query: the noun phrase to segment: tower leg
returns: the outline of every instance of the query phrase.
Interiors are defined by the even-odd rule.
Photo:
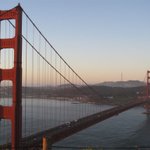
[[[1,69],[0,67],[0,82],[6,80],[12,81],[12,87],[13,91],[12,104],[11,106],[1,106],[0,109],[0,118],[3,119],[7,119],[11,121],[11,145],[13,150],[15,149],[19,150],[21,145],[20,145],[22,134],[22,36],[21,38],[22,32],[22,9],[19,4],[18,6],[10,10],[4,11],[0,11],[0,21],[4,20],[8,20],[13,19],[15,22],[15,35],[13,38],[5,39],[0,39],[0,50],[5,49],[13,49],[14,51],[14,67],[11,69]]]

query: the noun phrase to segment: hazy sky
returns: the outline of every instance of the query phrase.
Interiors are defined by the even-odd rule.
[[[145,74],[147,69],[150,69],[150,0],[29,0],[24,0],[20,1],[14,0],[0,0],[0,9],[9,9],[16,6],[19,1],[23,8],[51,43],[79,75],[85,79],[89,83],[96,83],[111,80],[115,81],[121,79],[121,71],[123,75],[123,80],[144,80]]]

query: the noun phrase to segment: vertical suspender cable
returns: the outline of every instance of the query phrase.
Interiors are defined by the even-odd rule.
[[[31,132],[33,132],[34,120],[34,114],[33,110],[34,106],[33,108],[34,102],[34,93],[33,95],[34,91],[33,93],[34,83],[34,51],[32,47],[32,80],[31,78],[32,82],[31,80],[32,84],[31,82],[32,86],[31,89],[32,87],[32,91],[31,104]],[[32,31],[33,29],[32,36],[32,44],[34,47],[34,26],[32,26]]]
[[[41,84],[41,66],[40,62],[41,64],[40,57],[38,57],[38,67],[37,72],[38,76],[38,80],[39,84],[38,82],[39,96],[40,100],[39,103],[41,107],[41,100],[42,100],[41,93],[41,86],[40,88]],[[39,42],[39,46],[38,44],[39,47],[38,49],[40,54],[41,50],[41,36],[39,32],[39,38],[38,36]],[[41,124],[40,119],[38,123],[39,125],[39,131],[41,131],[41,127],[43,124],[43,119]],[[40,114],[39,114],[42,120],[41,110],[41,108],[40,106],[39,108]]]
[[[56,98],[55,104],[55,108],[56,120],[56,124],[55,125],[59,124],[58,123],[58,117],[59,113],[58,115],[57,103],[58,99],[56,95],[57,87],[57,72],[55,72],[55,100]],[[57,68],[57,56],[55,52],[55,68]]]
[[[25,88],[24,86],[25,90],[25,101],[24,99],[25,103],[24,105],[26,106],[24,106],[25,114],[25,123],[24,121],[25,129],[25,135],[26,137],[28,133],[27,130],[27,56],[28,44],[29,43],[25,42]],[[26,33],[26,37],[28,40],[28,20],[26,16],[26,28],[25,26]]]
[[[34,46],[34,38],[33,40],[33,44],[30,45],[25,39],[25,50],[26,48],[25,55],[25,131],[26,135],[28,133],[26,128],[27,124],[27,114],[26,109],[27,98],[28,90],[27,92],[28,83],[27,78],[29,74],[29,70],[26,70],[30,67],[28,66],[30,62],[27,60],[27,56],[31,52],[27,52],[29,45],[32,50],[32,91],[33,89],[34,81],[35,81],[34,76],[37,76],[37,80],[36,85],[38,87],[37,90],[39,92],[38,97],[38,101],[40,106],[42,106],[40,110],[39,111],[39,117],[41,117],[42,121],[42,123],[41,123],[39,119],[38,124],[38,129],[40,132],[41,128],[41,124],[42,124],[42,128],[45,127],[45,117],[47,110],[43,108],[45,108],[43,93],[42,94],[41,90],[45,89],[45,85],[46,83],[45,81],[47,77],[46,72],[46,65],[48,65],[51,70],[50,71],[52,74],[50,75],[51,81],[55,87],[55,95],[52,96],[55,97],[56,101],[55,102],[55,107],[54,112],[51,112],[54,114],[53,119],[54,119],[55,116],[55,124],[56,126],[58,122],[58,120],[61,120],[62,112],[61,114],[62,108],[62,102],[60,98],[59,99],[57,94],[56,96],[56,91],[61,90],[62,80],[63,79],[65,84],[69,84],[74,95],[73,96],[69,93],[65,93],[65,94],[70,95],[68,97],[73,99],[75,97],[75,93],[79,94],[80,96],[80,93],[83,98],[84,95],[86,99],[86,96],[90,95],[90,92],[85,91],[85,87],[83,87],[83,84],[90,89],[83,79],[77,74],[74,71],[58,53],[47,40],[37,28],[30,19],[26,15],[26,39],[29,40],[28,37],[28,23],[27,18],[32,22],[30,23],[34,25],[33,26],[37,31],[39,35],[39,44],[36,48],[36,43]],[[44,38],[44,42],[48,44],[55,54],[54,59],[54,61],[50,60],[51,61],[47,60],[46,55],[46,51],[44,56],[42,50],[43,48],[42,41]],[[88,107],[89,106],[84,103],[78,106],[83,108],[82,109],[82,110],[79,108],[81,113],[81,115],[79,112],[80,118],[84,116],[85,116],[88,111]],[[34,50],[36,53],[38,66],[37,67],[36,65],[34,69]],[[81,82],[82,87],[79,88],[76,81],[77,79],[75,78],[78,78],[79,82]],[[62,64],[66,65],[65,66],[65,73],[63,74],[62,68]],[[32,115],[31,120],[30,131],[32,131],[32,126],[33,122]],[[67,105],[67,111],[69,111],[65,114],[70,114],[70,110]],[[31,114],[33,114],[33,108],[31,107]],[[75,109],[77,109],[78,105],[74,105]],[[55,77],[56,78],[53,78],[53,73],[54,71]],[[57,105],[58,106],[59,104],[60,108],[58,109]],[[33,103],[31,99],[31,105]],[[65,113],[66,109],[65,111],[64,109],[64,115]],[[58,61],[57,57],[58,58],[60,59]],[[58,85],[60,85],[59,89]],[[39,49],[38,50],[38,51],[35,50]],[[36,72],[33,71],[37,70],[36,71]],[[78,100],[78,99],[79,98],[75,99]],[[33,33],[34,35],[34,30]],[[69,85],[68,88],[69,90]],[[65,87],[64,90],[65,92]]]
[[[47,123],[47,114],[48,116],[47,111],[47,107],[46,106],[48,105],[47,100],[47,98],[45,94],[44,95],[44,101],[45,99],[44,104],[43,113],[45,122],[44,127],[44,129],[46,129]],[[45,91],[46,94],[47,92],[47,86],[46,82],[47,78],[46,67],[47,66],[44,60],[43,59],[44,67],[44,72],[43,70],[44,74],[43,72],[44,76],[44,79],[43,84]],[[46,42],[44,39],[44,57],[47,58],[46,44]]]

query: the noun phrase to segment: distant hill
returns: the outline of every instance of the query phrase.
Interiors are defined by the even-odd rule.
[[[114,82],[112,81],[103,82],[95,85],[97,86],[101,86],[114,87],[120,87],[127,88],[136,87],[145,86],[145,83],[141,81],[135,80],[131,80],[127,81],[118,81]]]

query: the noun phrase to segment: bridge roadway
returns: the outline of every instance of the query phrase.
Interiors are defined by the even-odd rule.
[[[63,139],[80,131],[93,125],[118,114],[125,111],[129,109],[145,103],[149,102],[149,99],[145,99],[138,99],[133,102],[123,105],[114,107],[110,109],[102,111],[98,113],[76,120],[61,125],[39,133],[33,135],[22,139],[21,147],[28,149],[28,147],[37,147],[35,146],[41,147],[42,142],[42,138],[45,137],[47,138],[49,146]],[[8,147],[8,145],[3,145],[3,149],[5,147]]]

